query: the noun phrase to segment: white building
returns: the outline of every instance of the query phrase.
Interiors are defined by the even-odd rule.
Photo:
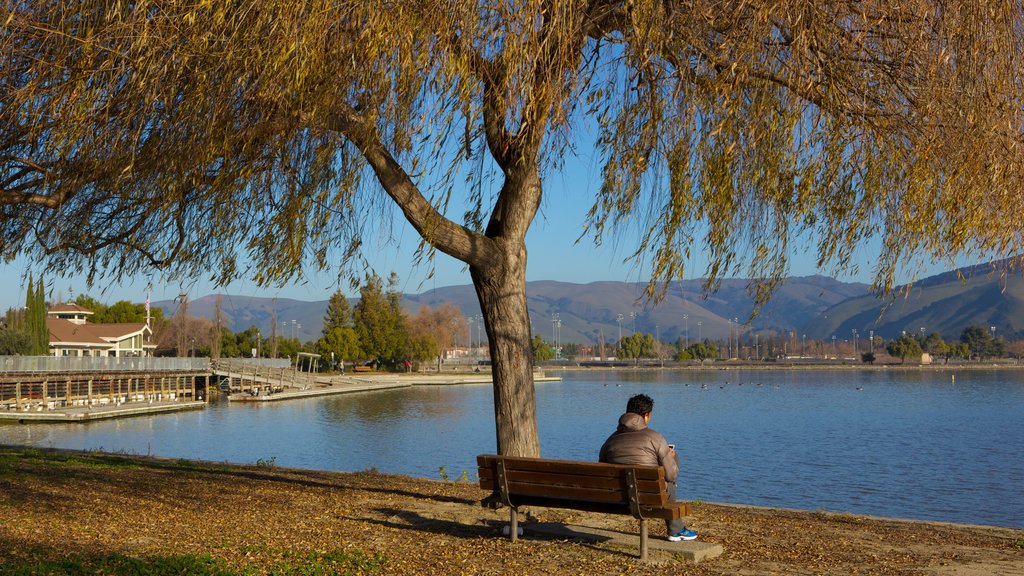
[[[152,331],[146,323],[91,323],[86,320],[93,312],[75,304],[59,304],[47,311],[47,326],[49,333],[51,354],[55,356],[151,356],[155,346],[151,341]]]

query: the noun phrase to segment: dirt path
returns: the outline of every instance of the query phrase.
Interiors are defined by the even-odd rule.
[[[686,564],[664,550],[652,550],[653,563],[639,563],[636,547],[529,534],[515,545],[498,535],[507,514],[482,508],[478,503],[483,494],[474,484],[439,482],[372,473],[347,474],[291,470],[262,466],[234,466],[107,455],[0,448],[0,573],[49,573],[37,568],[59,560],[88,568],[113,557],[160,566],[164,558],[185,555],[224,566],[230,572],[339,574],[342,561],[348,573],[419,574],[671,574],[716,575],[813,574],[1024,575],[1024,530],[916,522],[707,504],[699,506],[690,523],[704,540],[724,545],[724,555],[696,565]],[[571,523],[634,533],[637,524],[630,518],[534,508],[530,513],[535,521]],[[652,537],[660,537],[664,527],[654,526]],[[325,565],[321,572],[305,569]]]

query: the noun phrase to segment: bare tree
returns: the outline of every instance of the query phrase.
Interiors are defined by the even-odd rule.
[[[432,0],[390,2],[259,0],[150,0],[132,3],[104,0],[4,0],[0,22],[0,254],[44,260],[52,270],[83,270],[118,278],[156,267],[173,279],[214,271],[221,283],[244,275],[264,284],[292,281],[307,267],[355,269],[363,230],[394,205],[422,236],[422,258],[439,250],[467,264],[481,304],[493,362],[497,447],[504,454],[539,454],[526,293],[526,233],[543,203],[543,180],[598,132],[583,154],[600,162],[602,179],[586,224],[597,242],[622,229],[640,233],[635,259],[653,274],[648,294],[657,298],[668,280],[684,276],[693,249],[708,255],[707,290],[724,276],[747,273],[759,301],[766,300],[798,250],[813,251],[825,272],[857,268],[855,253],[869,238],[882,238],[875,271],[876,287],[889,290],[896,272],[921,260],[1014,255],[1022,244],[1022,55],[1024,20],[1020,3],[970,0],[780,0],[767,2],[642,0]]]
[[[432,308],[426,305],[422,305],[416,314],[408,318],[407,322],[411,336],[418,337],[429,335],[437,347],[436,354],[438,371],[440,371],[442,359],[446,351],[454,347],[456,339],[466,323],[464,316],[456,306],[450,303],[444,303],[436,308]]]
[[[210,357],[215,360],[220,359],[224,322],[222,296],[218,294],[215,299],[213,324],[211,330],[210,353]]]
[[[270,358],[278,358],[278,326],[277,303],[277,299],[274,297],[271,313]]]
[[[176,319],[174,323],[176,328],[176,337],[175,344],[176,356],[183,357],[190,355],[189,350],[189,344],[192,337],[188,328],[190,318],[188,314],[188,295],[184,291],[179,294],[177,299],[179,306],[176,315]]]

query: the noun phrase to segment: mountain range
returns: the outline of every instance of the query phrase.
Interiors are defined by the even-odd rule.
[[[973,325],[991,327],[1010,340],[1024,336],[1024,278],[1009,260],[939,274],[897,289],[892,295],[880,297],[867,284],[844,282],[823,276],[787,277],[753,321],[749,319],[755,307],[745,279],[725,279],[715,293],[704,296],[701,280],[675,281],[657,305],[643,300],[645,283],[605,281],[582,284],[553,281],[527,282],[528,303],[534,332],[549,341],[589,343],[612,342],[635,331],[656,334],[664,341],[727,338],[736,323],[745,324],[743,332],[803,334],[813,339],[846,338],[855,330],[866,336],[870,332],[889,340],[906,331],[938,332],[947,340],[957,340],[963,328]],[[268,335],[275,306],[278,320],[278,333],[308,341],[319,337],[329,294],[323,300],[310,302],[290,299],[222,295],[222,310],[230,329],[236,331],[255,326]],[[412,314],[422,306],[455,305],[467,318],[466,338],[477,340],[479,306],[472,284],[431,289],[420,294],[404,294],[403,307]],[[189,301],[189,315],[212,318],[217,295],[207,295]],[[179,309],[175,301],[154,302],[169,317]]]

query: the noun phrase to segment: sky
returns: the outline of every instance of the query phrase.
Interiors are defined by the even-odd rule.
[[[561,172],[548,175],[544,182],[544,201],[527,237],[528,260],[527,281],[550,280],[579,283],[607,280],[641,282],[648,280],[648,272],[625,260],[635,248],[637,236],[626,233],[616,241],[608,240],[598,248],[589,236],[577,241],[584,229],[586,213],[600,184],[598,166],[585,158],[575,158],[565,163]],[[354,295],[347,282],[338,283],[338,271],[309,272],[304,281],[279,288],[258,288],[251,282],[237,281],[226,287],[218,287],[201,279],[180,283],[159,283],[159,274],[138,277],[134,281],[112,285],[100,280],[91,288],[80,275],[60,278],[38,267],[31,268],[23,261],[0,265],[0,310],[24,306],[28,271],[37,277],[44,272],[48,285],[48,299],[68,301],[83,293],[109,305],[120,300],[144,303],[152,281],[152,301],[173,300],[183,289],[193,299],[215,293],[242,296],[276,297],[308,301],[326,300],[338,287],[349,296]],[[436,254],[434,275],[430,278],[428,265],[414,266],[413,254],[420,237],[396,212],[392,241],[384,242],[379,238],[363,239],[367,247],[364,252],[378,274],[386,278],[393,270],[399,274],[403,293],[418,293],[445,286],[472,284],[469,273],[463,264],[442,253]],[[870,283],[877,246],[865,245],[857,255],[859,274],[837,277],[841,280]],[[790,276],[805,276],[823,273],[815,267],[813,254],[792,254]],[[702,278],[706,263],[700,259],[700,247],[694,247],[695,259],[687,264],[687,279]],[[928,273],[945,271],[946,267],[927,266]],[[452,213],[462,213],[457,207]]]

